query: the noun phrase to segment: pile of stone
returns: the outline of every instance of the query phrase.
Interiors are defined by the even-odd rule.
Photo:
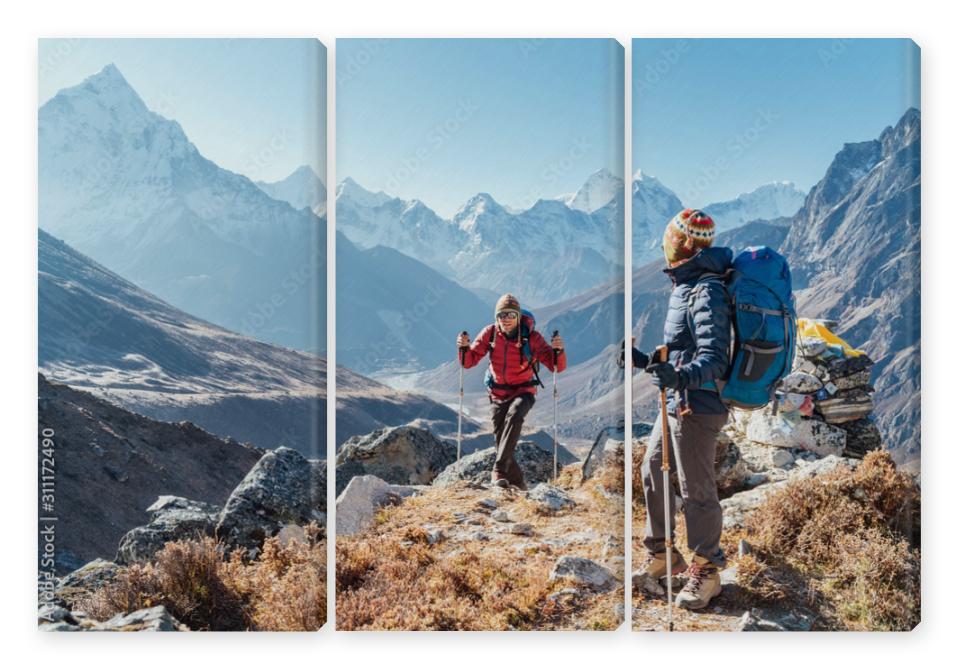
[[[813,321],[818,330],[829,337],[803,336],[798,339],[794,370],[782,381],[779,391],[778,413],[780,418],[788,423],[819,421],[842,430],[845,438],[842,455],[859,458],[871,450],[881,448],[881,435],[870,417],[874,407],[872,396],[874,389],[871,383],[871,371],[874,363],[867,354],[853,350],[834,338],[830,331],[836,327],[836,321]]]

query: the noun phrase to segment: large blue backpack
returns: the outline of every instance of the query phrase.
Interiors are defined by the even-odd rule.
[[[723,379],[715,380],[715,387],[726,406],[747,409],[755,409],[763,407],[775,399],[775,391],[780,381],[791,371],[795,352],[796,330],[796,314],[789,265],[783,256],[766,246],[746,248],[733,259],[732,271],[724,275],[706,274],[699,281],[714,279],[724,281],[731,301],[733,334],[729,368]]]

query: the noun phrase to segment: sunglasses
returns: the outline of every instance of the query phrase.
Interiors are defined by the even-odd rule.
[[[501,311],[496,314],[497,319],[517,319],[517,313],[513,311]]]

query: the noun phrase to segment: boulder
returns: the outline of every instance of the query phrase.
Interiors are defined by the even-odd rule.
[[[624,454],[625,432],[623,426],[603,428],[596,438],[587,456],[582,465],[582,479],[587,480],[599,470],[605,467],[619,467],[623,470],[624,462]],[[651,423],[633,423],[632,430],[632,439],[639,439],[651,433],[652,427]]]
[[[363,532],[370,524],[378,509],[387,505],[395,504],[404,498],[418,493],[420,489],[414,487],[390,484],[371,474],[352,478],[336,501],[336,534],[345,536]]]
[[[380,429],[367,435],[351,437],[339,448],[337,460],[337,495],[345,488],[352,477],[367,474],[373,475],[389,483],[412,485],[430,484],[436,476],[456,459],[456,446],[450,442],[436,438],[429,430],[407,425]]]
[[[116,561],[120,564],[130,564],[138,562],[148,562],[168,542],[184,539],[193,539],[213,534],[217,524],[220,508],[210,504],[174,496],[162,496],[146,510],[152,513],[152,518],[147,525],[135,528],[127,532],[120,541]]]
[[[574,500],[562,490],[556,487],[543,483],[539,483],[531,490],[526,494],[528,499],[537,503],[542,510],[550,512],[557,512],[564,509],[570,509],[574,508],[576,504]]]
[[[114,581],[120,569],[119,565],[113,562],[98,558],[93,560],[74,571],[66,575],[58,581],[53,595],[58,598],[68,603],[72,603],[79,598],[94,592]]]
[[[215,532],[218,538],[229,548],[259,549],[264,540],[276,534],[287,524],[307,525],[311,522],[326,523],[326,462],[307,459],[296,450],[285,447],[280,447],[263,455],[230,495],[217,520]]]
[[[728,498],[721,500],[725,529],[736,527],[742,527],[748,514],[759,507],[773,493],[791,482],[826,474],[840,467],[852,470],[856,467],[858,461],[854,459],[844,458],[832,455],[796,466],[785,479],[761,485],[755,488],[740,492]]]
[[[715,478],[720,495],[726,495],[741,489],[751,474],[746,462],[741,456],[741,451],[737,444],[724,433],[720,432],[716,441],[715,464]],[[639,463],[634,465],[639,468]]]
[[[812,452],[820,456],[840,455],[845,448],[846,435],[843,430],[816,419],[803,419],[793,422],[789,421],[778,415],[772,415],[767,411],[744,411],[734,410],[732,414],[732,419],[727,428],[732,438],[740,444],[744,452],[743,440],[774,447],[802,449]]]
[[[848,457],[861,458],[870,451],[883,449],[882,437],[876,424],[868,418],[863,418],[858,420],[848,422],[838,425],[846,432],[846,445],[843,455]]]
[[[597,592],[606,592],[615,589],[618,585],[619,581],[609,569],[589,559],[572,556],[563,556],[557,560],[550,574],[550,579],[568,578],[579,584]]]
[[[103,623],[96,624],[90,630],[101,631],[153,632],[187,631],[189,629],[172,616],[163,605],[140,610],[127,614],[120,614]]]
[[[495,457],[495,451],[493,447],[473,453],[450,465],[433,480],[432,484],[438,486],[448,486],[457,482],[467,481],[479,484],[489,483]],[[546,450],[531,442],[519,442],[515,451],[515,457],[524,475],[526,483],[530,485],[548,481],[553,477],[553,451]],[[558,449],[558,468],[577,461],[576,457],[565,450]]]

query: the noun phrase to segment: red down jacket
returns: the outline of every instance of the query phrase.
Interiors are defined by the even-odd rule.
[[[470,346],[464,353],[463,362],[464,368],[473,368],[490,352],[490,367],[495,384],[519,385],[510,389],[492,388],[489,392],[492,400],[500,402],[509,400],[525,393],[536,393],[537,388],[533,373],[516,336],[511,340],[492,323],[481,331]],[[529,347],[532,357],[550,370],[553,370],[553,351],[550,345],[538,331],[534,330],[529,337]],[[566,352],[562,350],[557,359],[557,371],[562,372],[566,367]],[[496,332],[492,349],[491,345],[491,332]]]

